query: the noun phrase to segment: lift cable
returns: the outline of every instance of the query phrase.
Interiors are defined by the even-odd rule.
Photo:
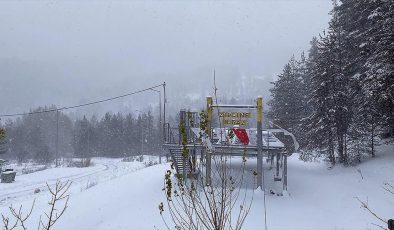
[[[122,95],[109,98],[81,104],[71,106],[67,106],[59,108],[46,110],[31,112],[20,113],[8,114],[0,114],[0,117],[10,117],[28,115],[44,113],[62,111],[60,110],[65,110],[82,107],[88,106],[105,102],[110,101],[129,96],[141,93],[146,91],[153,90],[159,87],[164,86],[164,83],[158,85],[147,88],[140,90],[132,92]]]

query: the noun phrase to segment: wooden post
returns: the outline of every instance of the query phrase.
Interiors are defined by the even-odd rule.
[[[212,97],[207,97],[207,121],[206,132],[208,136],[208,138],[211,138],[211,134],[212,134],[211,130],[212,112],[212,108],[211,106],[213,102]],[[206,160],[206,184],[209,185],[211,184],[211,151],[209,150],[205,152]]]
[[[262,135],[262,98],[260,95],[257,99],[257,186],[261,188],[262,190],[266,188],[263,188],[263,153],[262,148],[263,150]]]

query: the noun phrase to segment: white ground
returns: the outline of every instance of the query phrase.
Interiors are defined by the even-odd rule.
[[[39,218],[48,208],[47,203],[49,196],[46,190],[37,194],[33,194],[34,188],[44,188],[45,180],[53,184],[57,178],[68,179],[73,181],[69,206],[65,214],[59,221],[55,229],[153,229],[165,229],[158,210],[158,204],[164,200],[163,187],[163,175],[170,165],[164,164],[145,168],[141,162],[122,162],[112,159],[95,159],[96,166],[86,169],[68,168],[50,169],[26,175],[19,175],[16,182],[12,184],[0,184],[0,212],[8,215],[7,208],[11,203],[15,206],[23,205],[27,209],[36,198],[36,206],[28,223],[32,230],[37,227]],[[298,229],[302,230],[315,229],[378,229],[373,223],[380,223],[361,208],[355,197],[369,201],[369,206],[386,219],[394,217],[394,196],[390,195],[381,188],[383,182],[394,181],[394,147],[381,146],[377,158],[369,160],[356,167],[346,167],[336,166],[330,171],[324,163],[307,163],[299,161],[295,153],[289,159],[289,197],[279,197],[272,195],[267,195],[267,211],[268,229]],[[245,229],[264,229],[263,192],[256,191],[251,213],[246,220]],[[97,185],[87,189],[92,182]]]

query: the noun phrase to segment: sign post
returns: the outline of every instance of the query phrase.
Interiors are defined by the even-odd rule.
[[[257,171],[257,186],[261,188],[262,189],[266,189],[264,188],[263,187],[263,171],[262,167],[263,161],[263,154],[262,150],[263,146],[262,139],[262,98],[260,95],[257,99]]]

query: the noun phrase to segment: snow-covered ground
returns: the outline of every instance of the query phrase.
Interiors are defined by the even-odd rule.
[[[38,218],[48,209],[47,202],[50,196],[44,191],[33,195],[34,188],[44,186],[46,181],[53,184],[58,177],[73,181],[69,206],[65,214],[56,225],[54,229],[165,229],[159,213],[158,206],[165,198],[162,190],[164,173],[169,168],[169,164],[164,164],[146,167],[141,162],[122,162],[117,159],[95,159],[95,166],[87,169],[68,168],[50,169],[30,174],[18,176],[14,184],[0,184],[0,196],[3,200],[0,209],[2,213],[7,213],[7,208],[11,203],[15,206],[23,205],[27,211],[35,198],[36,205],[28,224],[34,228],[38,225]],[[267,219],[268,229],[298,229],[302,230],[315,229],[378,229],[373,223],[379,223],[375,218],[361,208],[355,197],[368,202],[371,208],[386,219],[394,217],[394,197],[382,189],[383,182],[394,181],[394,146],[381,146],[377,157],[355,167],[347,167],[337,166],[329,171],[325,163],[306,163],[298,160],[298,156],[294,153],[289,159],[288,167],[289,173],[289,196],[278,197],[274,195],[267,195]],[[245,229],[264,229],[263,192],[256,191],[251,211],[246,220]],[[98,184],[92,187],[87,185],[90,181],[94,181]],[[14,192],[18,195],[9,195]]]
[[[100,158],[92,158],[93,166],[84,168],[70,167],[66,167],[50,168],[27,174],[21,174],[20,172],[23,167],[19,167],[14,165],[8,165],[7,168],[14,168],[18,173],[18,174],[14,183],[6,184],[0,184],[0,206],[8,205],[11,203],[17,203],[18,201],[29,200],[39,197],[45,191],[47,191],[47,185],[54,186],[57,180],[73,182],[71,188],[72,192],[83,191],[95,185],[118,177],[135,171],[144,168],[147,163],[151,161],[158,161],[158,159],[154,159],[150,156],[145,156],[144,161],[122,162],[122,159]],[[36,195],[35,191],[40,190]]]

